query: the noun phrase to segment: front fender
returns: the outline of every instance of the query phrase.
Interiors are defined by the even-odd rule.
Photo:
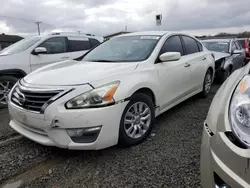
[[[225,70],[231,65],[232,67],[233,65],[233,60],[232,62],[233,58],[231,56],[227,58],[224,58],[224,64],[222,65],[222,69]]]
[[[90,84],[94,87],[98,87],[105,84],[115,81],[120,81],[120,84],[117,90],[114,95],[115,102],[116,101],[120,101],[128,98],[132,96],[135,92],[139,90],[139,89],[146,88],[150,89],[153,93],[156,101],[156,105],[157,105],[158,93],[158,75],[156,70],[139,70],[137,71],[133,71],[133,72],[126,75],[122,75],[116,76],[98,81]]]

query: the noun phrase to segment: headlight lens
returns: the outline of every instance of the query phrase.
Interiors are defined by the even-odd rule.
[[[241,80],[234,93],[230,104],[229,115],[231,123],[232,129],[235,134],[242,143],[249,147],[250,147],[250,76],[248,75]]]
[[[120,82],[118,81],[100,87],[92,90],[88,92],[82,94],[72,99],[66,103],[66,108],[70,109],[85,108],[95,107],[106,106],[106,105],[114,103],[113,95],[114,95],[118,87]]]

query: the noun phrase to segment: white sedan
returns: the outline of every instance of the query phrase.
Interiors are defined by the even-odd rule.
[[[149,135],[154,123],[155,117],[188,98],[198,93],[203,97],[207,96],[210,90],[214,75],[214,59],[211,52],[207,51],[199,41],[190,36],[178,33],[158,31],[156,32],[141,32],[128,34],[116,37],[99,45],[86,54],[81,61],[64,61],[41,68],[30,74],[18,82],[13,88],[8,97],[8,104],[11,117],[10,126],[19,133],[36,142],[45,145],[71,149],[101,149],[118,144],[124,147],[140,143]]]

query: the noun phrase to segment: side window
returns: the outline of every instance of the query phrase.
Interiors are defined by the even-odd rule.
[[[235,49],[236,51],[236,46],[235,42],[232,42],[231,52],[232,50],[232,53]]]
[[[51,38],[47,40],[38,46],[39,47],[43,47],[47,49],[47,54],[52,54],[63,53],[67,52],[66,39],[65,37],[53,37],[55,38]]]
[[[237,50],[241,50],[242,49],[240,45],[237,41],[235,41],[236,47]]]
[[[186,55],[195,53],[199,52],[199,50],[196,40],[194,40],[194,39],[187,36],[182,36],[183,41],[185,46],[186,54]]]
[[[98,40],[90,38],[89,41],[90,39],[90,43],[92,48],[100,44],[100,42]]]
[[[184,54],[183,49],[180,38],[179,36],[172,36],[168,38],[164,44],[160,52],[160,55],[166,52],[180,52],[182,56]]]
[[[80,37],[68,37],[69,51],[71,52],[80,51],[89,50],[91,48],[90,43],[88,38]]]

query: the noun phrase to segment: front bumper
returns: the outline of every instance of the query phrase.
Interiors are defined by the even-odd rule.
[[[203,129],[202,143],[201,148],[201,183],[204,188],[209,187],[209,188],[218,186],[220,188],[224,184],[232,188],[243,188],[250,187],[250,177],[249,160],[250,154],[249,150],[240,148],[235,145],[235,144],[231,142],[224,132],[219,132],[213,135],[208,131],[206,124]],[[216,179],[218,176],[221,180]]]
[[[63,105],[53,104],[46,109],[45,114],[38,114],[27,111],[19,108],[10,102],[8,106],[9,106],[9,112],[11,117],[10,126],[19,133],[24,136],[34,141],[43,145],[61,147],[59,148],[64,148],[80,150],[96,150],[116,145],[118,141],[120,120],[124,109],[127,103],[125,102],[106,107],[100,108],[81,109],[75,110],[68,110],[63,107]],[[77,143],[72,141],[72,140],[65,129],[80,128],[89,128],[97,126],[101,126],[101,129],[96,140],[91,143]],[[52,126],[56,118],[57,122],[57,126]]]

